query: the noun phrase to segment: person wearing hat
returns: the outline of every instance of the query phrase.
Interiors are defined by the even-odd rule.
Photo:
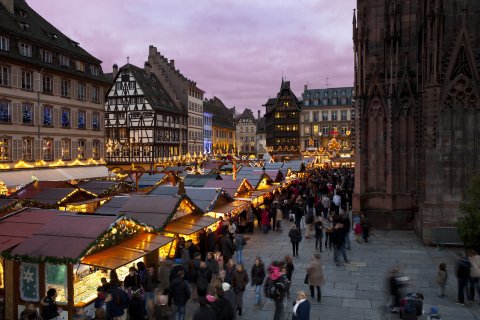
[[[222,284],[222,288],[224,295],[225,299],[227,299],[230,303],[233,309],[234,307],[234,310],[237,305],[237,302],[236,295],[232,288],[232,287],[229,283],[225,282],[223,283]]]
[[[216,316],[215,312],[208,304],[206,297],[200,295],[199,300],[199,306],[195,311],[193,316],[193,320],[211,320],[216,318]]]
[[[222,283],[222,287],[218,288],[217,288],[216,292],[218,297],[213,303],[211,303],[212,307],[215,312],[216,316],[215,320],[231,320],[235,319],[235,314],[234,310],[230,301],[225,297],[223,288],[224,286]]]

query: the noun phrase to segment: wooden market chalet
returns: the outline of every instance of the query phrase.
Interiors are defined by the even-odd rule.
[[[166,157],[179,156],[187,153],[187,126],[188,114],[178,99],[172,98],[168,93],[152,70],[150,64],[146,61],[144,69],[140,68],[128,63],[119,69],[114,64],[112,76],[112,83],[105,106],[106,152],[106,161],[111,164],[149,164]]]
[[[300,140],[299,127],[302,104],[297,98],[290,88],[290,82],[282,80],[281,86],[276,98],[270,98],[264,106],[266,107],[266,130],[267,134],[266,139],[267,149],[269,153],[275,161],[298,160],[301,158],[300,149]]]

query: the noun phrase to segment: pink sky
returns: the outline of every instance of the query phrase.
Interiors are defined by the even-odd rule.
[[[126,57],[130,56],[130,63],[142,67],[148,55],[148,48],[151,43],[169,59],[174,59],[177,68],[206,92],[206,97],[218,96],[228,107],[235,106],[240,109],[247,107],[258,109],[269,98],[275,96],[279,89],[282,73],[290,81],[296,95],[300,98],[304,85],[308,83],[310,88],[324,88],[328,76],[330,87],[353,86],[352,15],[356,0],[160,0],[99,0],[30,0],[29,5],[55,26],[103,62],[103,72],[110,72],[114,62],[121,66],[126,63]]]

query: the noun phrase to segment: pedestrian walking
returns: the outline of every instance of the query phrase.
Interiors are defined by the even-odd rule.
[[[301,231],[297,228],[297,226],[296,225],[292,225],[289,233],[289,237],[292,244],[293,257],[298,257],[299,242],[300,243],[302,239]]]
[[[205,261],[207,267],[213,275],[218,274],[220,270],[219,271],[219,266],[218,262],[215,258],[213,252],[208,252],[207,255],[207,257]]]
[[[196,274],[196,282],[197,293],[198,297],[205,297],[207,293],[208,286],[210,283],[212,279],[212,273],[207,267],[206,262],[202,261],[201,260],[199,267],[199,268]]]
[[[321,252],[322,252],[322,248],[323,242],[322,243],[323,237],[323,224],[321,216],[318,216],[316,220],[314,225],[315,239],[315,249],[320,251]]]
[[[307,212],[305,216],[306,232],[306,238],[309,239],[310,239],[313,233],[313,226],[315,214],[314,216],[314,210],[313,206],[307,206]]]
[[[423,302],[424,296],[420,293],[410,293],[403,299],[402,303],[402,307],[400,313],[400,318],[403,320],[417,320],[423,313]]]
[[[211,303],[212,307],[215,312],[216,317],[215,320],[231,320],[235,319],[235,313],[232,305],[230,301],[225,297],[223,288],[219,286],[216,290],[216,292],[217,296],[213,303]]]
[[[440,298],[444,298],[445,296],[445,290],[448,276],[446,268],[446,263],[440,263],[437,271],[436,282],[439,287],[440,291],[440,295],[439,296]]]
[[[174,304],[175,308],[176,320],[185,320],[185,314],[187,301],[190,299],[191,293],[190,285],[188,283],[184,278],[184,271],[178,271],[177,276],[170,284],[169,295],[169,305]]]
[[[261,216],[261,225],[263,233],[268,233],[270,226],[270,219],[269,212],[268,208],[265,208],[262,213]]]
[[[333,197],[333,202],[335,215],[339,215],[340,208],[341,204],[341,197],[338,193],[338,190],[336,190],[335,195]]]
[[[277,262],[273,262],[271,266],[269,266],[268,271],[268,276],[264,286],[264,290],[265,296],[273,300],[275,304],[275,311],[273,320],[279,320],[283,319],[284,310],[283,303],[286,296],[287,288],[287,280],[286,276],[281,273],[279,264]]]
[[[216,239],[215,235],[210,228],[208,229],[207,230],[206,241],[207,251],[210,252],[215,252],[216,250]]]
[[[234,238],[234,245],[236,254],[236,258],[237,264],[243,264],[243,248],[247,243],[245,239],[242,234],[238,233],[237,233]]]
[[[389,293],[392,298],[392,302],[390,306],[392,309],[392,313],[399,313],[400,309],[400,304],[402,295],[401,290],[407,283],[405,277],[401,277],[400,270],[398,267],[395,267],[390,270],[388,277],[388,283]]]
[[[468,286],[470,275],[470,271],[471,265],[467,257],[461,254],[460,253],[456,262],[456,273],[458,288],[458,295],[457,303],[464,305],[465,303],[465,294],[466,292],[467,299],[470,300],[470,292]]]
[[[345,263],[349,263],[346,255],[345,246],[345,229],[342,223],[337,223],[334,227],[332,232],[330,236],[331,238],[331,242],[333,243],[334,251],[334,261],[336,265],[336,266],[340,266],[339,259],[339,255],[341,254]]]
[[[265,267],[260,257],[256,257],[255,262],[251,269],[251,283],[255,288],[255,305],[257,306],[261,304],[261,291],[262,285],[266,275],[265,271]]]
[[[282,221],[284,217],[284,213],[280,205],[277,205],[276,212],[276,229],[278,232],[282,232]]]
[[[292,314],[292,320],[309,320],[310,314],[310,304],[304,291],[298,291],[296,296],[296,300],[293,307]]]
[[[223,257],[223,264],[224,268],[227,263],[232,257],[235,251],[234,250],[234,245],[230,237],[224,235],[220,237],[220,251]]]
[[[369,234],[370,232],[371,224],[369,220],[366,215],[362,213],[361,216],[361,222],[362,236],[365,243],[369,242],[368,241]]]
[[[309,264],[306,268],[307,273],[305,281],[309,286],[310,288],[311,297],[314,298],[315,288],[317,292],[317,302],[321,302],[321,286],[323,286],[325,282],[323,271],[323,267],[320,260],[320,253],[314,253]]]
[[[224,295],[224,296],[231,304],[235,312],[237,308],[237,298],[235,293],[230,283],[224,282],[221,287],[223,291]]]
[[[236,300],[237,304],[236,307],[236,311],[238,311],[238,315],[240,316],[242,315],[243,307],[243,297],[247,284],[248,286],[249,280],[248,274],[245,270],[243,265],[241,264],[237,264],[236,269],[233,276],[233,284],[232,282],[233,289],[236,295]]]
[[[298,230],[301,230],[301,222],[304,215],[303,206],[302,208],[301,200],[295,204],[294,209],[295,220],[295,224]],[[297,198],[300,199],[301,199],[301,197]]]
[[[352,249],[351,248],[350,236],[351,224],[350,219],[348,213],[345,213],[341,215],[341,219],[343,226],[344,224],[345,240],[345,248],[348,250]]]
[[[293,262],[292,257],[288,255],[284,257],[286,258],[285,259],[284,264],[285,274],[287,278],[288,282],[287,291],[286,295],[288,300],[290,297],[290,285],[292,281],[293,272],[295,268]]]
[[[471,301],[474,301],[475,294],[475,290],[477,293],[480,301],[480,257],[475,250],[471,249],[467,249],[467,256],[470,263],[470,297]]]
[[[354,227],[355,238],[358,243],[360,243],[360,239],[362,238],[362,228],[360,222],[360,220],[359,220],[355,222]]]
[[[325,219],[327,219],[329,215],[329,209],[331,205],[330,199],[327,194],[326,194],[322,196],[322,201],[321,201],[323,209],[323,215]]]
[[[157,320],[170,320],[172,313],[170,306],[168,306],[168,296],[161,294],[156,294],[155,304],[154,309],[154,319]]]
[[[47,295],[41,300],[42,310],[42,318],[46,320],[57,319],[62,311],[62,309],[58,307],[56,303],[57,293],[56,289],[52,288],[51,288],[47,291]]]

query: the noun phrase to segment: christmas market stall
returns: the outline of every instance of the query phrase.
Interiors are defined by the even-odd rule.
[[[139,177],[138,182],[138,191],[148,192],[150,190],[155,187],[160,185],[171,184],[172,177],[170,174],[166,173],[144,173]]]
[[[48,209],[54,209],[67,210],[68,205],[72,203],[77,203],[83,201],[91,200],[91,207],[98,207],[103,199],[97,198],[95,194],[64,181],[33,181],[9,196],[9,198],[21,200],[22,206],[27,207],[38,207]]]
[[[120,280],[124,279],[131,265],[140,261],[147,263],[157,263],[160,250],[174,240],[157,234],[153,229],[125,217],[74,214],[50,210],[51,211],[29,209],[7,217],[5,222],[17,224],[24,236],[16,240],[16,244],[0,247],[4,259],[6,319],[17,319],[24,308],[31,303],[38,307],[41,299],[45,296],[48,289],[55,288],[57,292],[57,304],[62,308],[61,319],[72,319],[76,308],[83,308],[90,317],[94,315],[93,303],[97,296],[97,288],[101,283],[102,276],[108,279],[110,270],[116,270]],[[0,238],[7,232],[0,226]]]
[[[274,181],[269,175],[265,173],[265,170],[255,167],[242,167],[236,175],[235,179],[247,179],[250,184],[257,190],[268,188],[267,186],[272,184]]]
[[[14,210],[19,200],[0,197],[0,217],[4,216]]]
[[[189,174],[185,176],[183,180],[185,188],[186,187],[204,187],[207,182],[209,181],[222,180],[222,177],[218,174],[207,174],[203,175],[193,174]]]
[[[198,240],[198,233],[202,230],[208,228],[216,229],[218,219],[207,216],[205,216],[203,210],[196,205],[187,195],[173,195],[144,195],[132,196],[122,208],[120,212],[130,218],[141,223],[151,227],[160,232],[163,232],[166,236],[183,237],[186,239],[191,239],[195,244]],[[174,250],[168,251],[168,256],[173,256]]]
[[[232,175],[228,176],[223,176],[223,180],[212,180],[208,181],[205,185],[206,188],[222,188],[230,195],[235,199],[244,197],[246,193],[254,190],[254,188],[247,179],[236,179],[234,180]]]
[[[122,208],[125,204],[130,198],[130,196],[128,195],[117,195],[119,196],[115,196],[98,208],[97,208],[95,212],[96,214],[107,215],[111,215],[116,216],[120,215],[120,212]]]
[[[125,181],[119,180],[121,181],[105,180],[92,180],[88,181],[83,181],[77,184],[76,186],[81,188],[94,194],[98,197],[110,197],[122,193],[127,193],[133,191],[133,183]]]

